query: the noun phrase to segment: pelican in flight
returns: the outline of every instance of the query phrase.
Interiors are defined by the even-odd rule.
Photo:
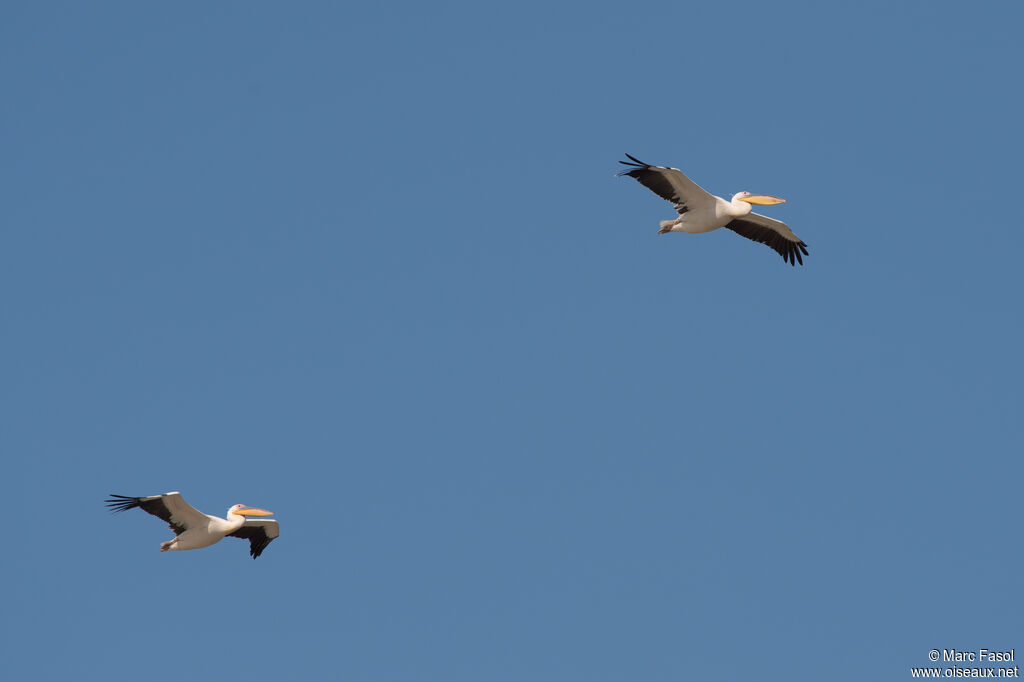
[[[279,535],[278,522],[272,519],[254,520],[245,517],[265,517],[273,515],[270,511],[237,504],[228,509],[226,519],[205,514],[195,509],[186,502],[178,491],[147,497],[130,497],[113,494],[104,502],[116,513],[138,508],[167,522],[177,537],[161,544],[160,551],[190,550],[211,546],[227,536],[249,539],[252,559],[258,558],[272,540]]]
[[[777,252],[792,265],[803,264],[802,255],[808,255],[807,245],[794,234],[785,223],[752,212],[752,205],[773,205],[784,203],[784,199],[766,195],[754,195],[745,191],[736,193],[730,201],[712,195],[690,180],[679,169],[657,166],[651,166],[626,153],[630,161],[618,162],[629,167],[615,175],[632,177],[659,196],[673,203],[679,217],[661,222],[659,234],[670,232],[701,233],[725,227],[751,240],[765,244]]]

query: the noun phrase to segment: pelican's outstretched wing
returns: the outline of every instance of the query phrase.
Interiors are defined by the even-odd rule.
[[[746,216],[732,220],[725,227],[749,239],[769,246],[782,256],[784,260],[795,266],[797,262],[803,264],[801,253],[809,256],[805,243],[796,236],[785,223],[770,218],[756,213],[751,213]]]
[[[167,522],[175,535],[179,535],[190,528],[199,526],[203,526],[209,522],[209,517],[190,506],[182,497],[179,492],[170,492],[162,495],[146,497],[130,497],[112,494],[106,502],[107,506],[115,513],[135,508],[139,508]]]
[[[271,541],[279,535],[279,527],[277,521],[272,519],[247,519],[244,525],[238,530],[227,535],[250,540],[250,554],[254,559],[258,557]]]
[[[715,204],[714,197],[688,178],[679,169],[649,165],[626,153],[625,155],[632,161],[620,161],[619,163],[628,166],[629,170],[624,170],[616,174],[617,177],[626,176],[633,177],[646,187],[661,197],[673,203],[677,212],[681,215],[687,211]]]

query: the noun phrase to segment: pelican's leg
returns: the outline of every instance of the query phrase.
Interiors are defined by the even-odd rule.
[[[667,233],[673,230],[673,228],[680,224],[683,221],[681,216],[674,220],[665,221],[661,221],[659,230],[658,234],[662,234]]]
[[[177,537],[175,539],[161,543],[160,551],[170,551],[172,544],[176,541]]]

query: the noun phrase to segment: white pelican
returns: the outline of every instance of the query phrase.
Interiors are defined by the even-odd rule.
[[[112,494],[105,502],[115,513],[135,508],[139,508],[167,522],[177,537],[161,544],[160,551],[188,550],[206,547],[215,544],[226,536],[238,537],[250,540],[250,553],[254,560],[279,533],[278,522],[272,519],[250,520],[245,517],[264,517],[273,515],[270,511],[237,504],[228,509],[225,519],[205,514],[191,507],[177,491],[161,495],[146,497],[130,497]]]
[[[725,227],[751,240],[768,245],[792,265],[803,264],[801,253],[808,256],[807,245],[794,234],[785,223],[752,212],[751,204],[770,205],[785,203],[784,199],[766,195],[753,195],[746,191],[737,193],[728,201],[707,192],[675,168],[651,166],[626,153],[630,161],[619,161],[630,168],[617,173],[616,177],[631,176],[658,195],[674,204],[678,218],[661,222],[659,234],[670,232],[701,233]]]

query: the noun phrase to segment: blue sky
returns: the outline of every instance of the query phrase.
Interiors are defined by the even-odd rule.
[[[6,5],[0,23],[2,300],[5,528],[3,660],[11,679],[342,679],[366,682],[902,679],[935,648],[1024,649],[1019,614],[1022,330],[1020,308],[1021,48],[1019,3],[572,3],[462,4],[221,3],[162,6],[107,2]],[[612,177],[624,152],[681,169],[716,195],[748,190],[789,199],[763,211],[787,222],[810,247],[804,268],[791,268],[769,249],[724,231],[700,236],[655,234],[672,208],[632,180]],[[106,494],[147,495],[175,490],[209,514],[239,502],[276,511],[283,533],[255,563],[234,539],[200,552],[158,553],[168,529],[144,513],[110,516],[101,504]]]

